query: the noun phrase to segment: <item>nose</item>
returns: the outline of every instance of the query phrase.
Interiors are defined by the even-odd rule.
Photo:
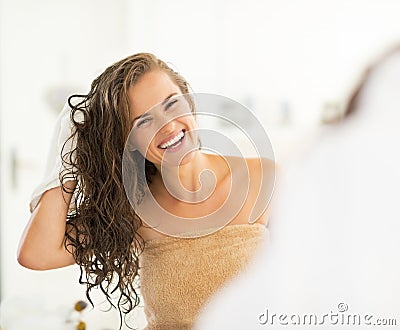
[[[173,119],[165,119],[164,122],[160,123],[161,125],[159,126],[161,126],[159,130],[160,133],[164,134],[168,135],[167,134],[175,132],[177,125],[175,120]]]

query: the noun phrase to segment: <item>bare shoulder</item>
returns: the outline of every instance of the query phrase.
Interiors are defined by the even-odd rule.
[[[275,185],[276,171],[277,164],[273,159],[253,157],[255,158],[245,158],[233,156],[227,156],[227,160],[232,166],[232,170],[241,172],[243,179],[249,183],[249,188],[247,198],[238,218],[231,223],[261,223],[267,226],[270,214],[270,209],[269,207]]]
[[[258,178],[259,177],[263,175],[267,175],[268,177],[273,176],[275,176],[276,165],[275,161],[268,158],[245,158],[249,171],[250,176],[254,176]]]
[[[249,204],[251,207],[251,218],[250,222],[261,223],[267,225],[270,217],[270,203],[274,189],[276,176],[276,163],[274,160],[266,158],[246,158],[249,170],[250,183]]]
[[[264,178],[264,179],[273,180],[275,179],[275,177],[277,166],[276,162],[274,160],[267,158],[260,158],[256,157],[250,158],[244,158],[236,156],[225,156],[224,158],[231,164],[233,165],[233,170],[243,171],[248,173],[250,180],[258,180]],[[245,167],[242,165],[246,165]],[[243,166],[243,168],[239,167]]]

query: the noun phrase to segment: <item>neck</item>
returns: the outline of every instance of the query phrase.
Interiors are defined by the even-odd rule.
[[[190,161],[185,164],[177,166],[161,166],[157,165],[158,173],[158,182],[164,188],[173,196],[178,200],[193,203],[199,202],[206,199],[211,194],[215,187],[216,183],[216,178],[213,172],[215,172],[207,155],[197,150]]]

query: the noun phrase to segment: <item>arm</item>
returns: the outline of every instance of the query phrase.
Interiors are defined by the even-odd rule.
[[[18,262],[24,267],[35,270],[44,270],[64,267],[76,263],[71,253],[66,250],[64,246],[67,214],[72,195],[64,192],[60,186],[58,186],[44,192],[32,214],[28,223],[22,235],[18,251]],[[67,181],[65,184],[68,189],[74,189],[76,185],[76,181]]]
[[[74,168],[62,162],[62,152],[63,156],[75,148],[75,140],[69,139],[73,131],[73,125],[70,119],[71,114],[71,110],[67,103],[60,113],[55,123],[53,134],[50,145],[44,178],[34,191],[30,203],[31,216],[27,225],[22,235],[18,252],[18,262],[23,266],[31,269],[40,270],[58,268],[73,264],[75,262],[72,254],[65,249],[64,245],[67,222],[66,221],[69,205],[71,201],[72,195],[63,191],[59,177],[60,172],[66,170],[66,173],[75,173]],[[64,184],[68,191],[74,191],[77,183],[74,175],[67,178],[63,178]]]

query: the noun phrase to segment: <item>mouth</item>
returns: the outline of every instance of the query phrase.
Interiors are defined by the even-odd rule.
[[[161,150],[172,149],[177,148],[182,142],[182,141],[185,136],[185,129],[183,129],[180,131],[175,135],[171,138],[158,145],[158,148],[163,149]]]

